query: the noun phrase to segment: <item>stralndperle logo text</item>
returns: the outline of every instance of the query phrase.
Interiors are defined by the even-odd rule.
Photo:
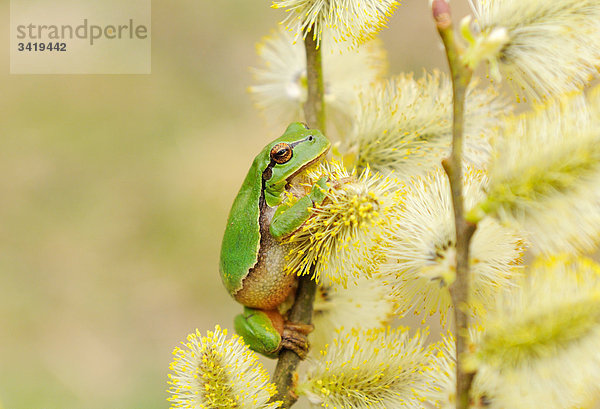
[[[87,18],[79,25],[75,25],[65,24],[61,25],[47,24],[21,24],[16,27],[17,33],[16,37],[20,40],[31,41],[60,41],[76,39],[88,40],[91,46],[100,40],[115,40],[128,39],[132,40],[136,39],[141,40],[148,38],[148,27],[143,24],[136,24],[132,18],[125,24],[108,24],[104,25],[90,24]]]
[[[10,74],[149,74],[151,70],[151,55],[152,27],[151,0],[10,0]]]

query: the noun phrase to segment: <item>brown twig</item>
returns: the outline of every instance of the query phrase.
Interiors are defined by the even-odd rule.
[[[456,409],[467,409],[469,405],[469,393],[473,379],[474,373],[465,370],[461,359],[467,350],[469,318],[467,307],[469,292],[469,244],[477,226],[467,222],[464,217],[464,209],[462,173],[463,138],[465,99],[472,72],[461,60],[460,49],[456,42],[453,30],[449,5],[446,0],[434,0],[432,6],[433,14],[439,34],[443,40],[452,77],[453,91],[453,131],[451,156],[442,162],[449,179],[451,188],[456,230],[456,279],[450,289],[454,307],[456,336],[456,354],[457,358],[456,373]]]
[[[306,122],[312,128],[318,128],[325,134],[324,89],[323,82],[321,53],[310,31],[305,38],[305,44],[307,64],[307,79],[308,97],[304,107]],[[296,402],[297,396],[294,392],[296,367],[300,361],[299,357],[294,351],[283,349],[280,354],[272,380],[275,384],[278,392],[271,401],[283,401],[282,408],[289,408]],[[311,278],[314,266],[310,273],[300,278],[295,300],[288,319],[292,322],[297,323],[310,324],[312,320],[313,307],[317,285],[314,279]]]

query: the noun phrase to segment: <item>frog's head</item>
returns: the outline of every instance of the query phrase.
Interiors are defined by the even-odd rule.
[[[286,182],[301,171],[308,166],[321,159],[327,152],[330,146],[329,140],[317,129],[309,129],[306,125],[296,122],[289,125],[283,135],[268,145],[265,149],[269,156],[269,162],[262,175],[266,192],[271,193],[275,196],[284,189]]]
[[[330,146],[328,139],[318,129],[309,129],[306,125],[297,122],[289,125],[283,135],[268,145],[266,151],[269,151],[269,164],[263,173],[263,179],[268,185],[277,184],[289,179],[298,173],[306,167],[317,161],[326,154]]]

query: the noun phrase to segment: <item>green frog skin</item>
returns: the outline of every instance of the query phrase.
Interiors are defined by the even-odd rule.
[[[304,357],[308,348],[306,336],[313,327],[287,322],[278,308],[293,295],[298,282],[296,276],[285,272],[285,257],[289,250],[289,245],[282,244],[281,240],[295,232],[309,217],[311,208],[325,198],[326,180],[322,178],[313,186],[309,193],[301,197],[290,207],[283,203],[286,191],[292,188],[290,181],[307,167],[321,159],[328,151],[330,143],[320,131],[311,129],[300,123],[291,123],[282,136],[267,145],[255,158],[230,211],[221,249],[220,262],[220,273],[224,284],[229,293],[244,306],[244,312],[234,318],[234,324],[236,331],[252,349],[268,357],[276,357],[281,348],[293,349],[299,356]]]

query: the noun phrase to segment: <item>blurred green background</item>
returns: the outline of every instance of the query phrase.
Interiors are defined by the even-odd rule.
[[[152,75],[9,75],[8,46],[9,1],[0,2],[2,44],[0,88],[0,398],[4,409],[48,409],[167,408],[166,377],[172,349],[197,327],[203,332],[218,323],[231,328],[232,317],[241,309],[222,288],[218,272],[218,252],[229,206],[255,154],[275,136],[265,125],[245,90],[253,82],[248,67],[258,63],[254,45],[283,18],[283,11],[270,9],[270,1],[155,0],[152,5]],[[404,1],[381,36],[389,51],[391,73],[446,66],[425,0]],[[467,13],[465,5],[454,3],[457,18]]]

